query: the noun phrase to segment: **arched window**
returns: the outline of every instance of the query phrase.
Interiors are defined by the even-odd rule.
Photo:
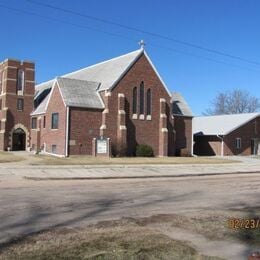
[[[141,82],[140,87],[140,96],[139,100],[140,104],[139,106],[140,110],[140,114],[144,114],[144,84],[145,83]]]
[[[24,89],[24,71],[21,69],[18,70],[17,81],[17,91],[23,91]]]
[[[148,89],[146,95],[146,113],[147,115],[151,115],[151,89]]]
[[[133,88],[133,92],[132,107],[132,112],[133,114],[137,114],[137,87],[135,87]]]

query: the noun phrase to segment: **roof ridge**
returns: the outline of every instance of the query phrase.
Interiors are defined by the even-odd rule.
[[[137,53],[141,53],[145,51],[141,49],[140,49],[133,51],[129,53],[124,54],[110,59],[99,62],[83,68],[69,73],[62,76],[67,76],[72,74],[73,75],[74,73],[78,73],[78,72],[86,70],[103,64],[106,63],[117,60],[124,57],[132,54],[136,52]]]

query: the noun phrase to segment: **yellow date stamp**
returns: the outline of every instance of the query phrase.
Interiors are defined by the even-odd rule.
[[[260,229],[260,218],[230,218],[227,220],[227,224],[228,228],[233,229]]]

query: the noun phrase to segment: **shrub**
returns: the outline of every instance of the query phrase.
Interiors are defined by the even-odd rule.
[[[143,157],[152,157],[154,156],[152,147],[148,146],[150,145],[141,144],[139,145],[137,145],[136,150],[136,156]]]

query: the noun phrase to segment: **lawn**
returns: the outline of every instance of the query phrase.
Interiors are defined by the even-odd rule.
[[[147,164],[151,165],[184,164],[214,164],[233,163],[239,161],[234,160],[230,160],[218,158],[200,157],[140,157],[131,157],[111,158],[107,158],[87,156],[71,156],[67,158],[61,158],[52,156],[42,155],[35,155],[35,159],[37,158],[39,160],[34,160],[31,164],[34,165],[137,165],[143,164],[143,165]]]
[[[25,160],[25,158],[19,155],[15,155],[14,153],[10,152],[0,152],[0,163],[6,163],[19,162]]]
[[[105,225],[90,227],[81,230],[63,229],[58,229],[41,233],[41,234],[30,236],[20,242],[17,242],[1,251],[0,252],[0,259],[9,260],[13,259],[26,260],[35,260],[46,259],[50,260],[63,259],[75,259],[79,260],[84,259],[104,259],[108,260],[117,259],[141,259],[145,260],[156,259],[167,259],[207,260],[217,260],[221,258],[200,255],[188,242],[173,240],[166,236],[158,232],[145,227],[140,226],[134,223],[127,223],[121,221],[114,224],[108,221]]]

